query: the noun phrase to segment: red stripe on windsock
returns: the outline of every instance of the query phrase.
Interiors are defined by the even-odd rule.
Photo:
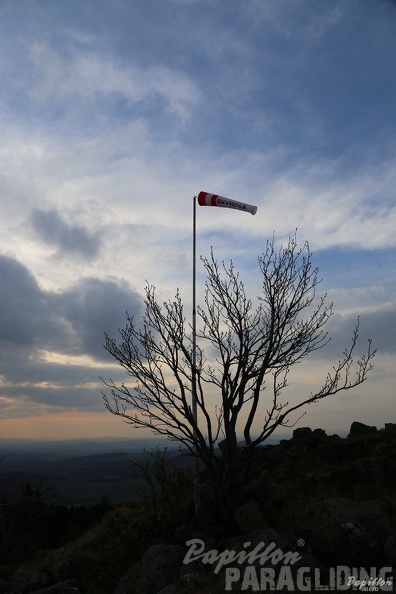
[[[249,204],[230,199],[202,191],[198,195],[198,202],[200,206],[213,206],[230,208],[251,213],[252,215],[256,214],[257,208],[256,206]]]
[[[206,204],[206,199],[207,193],[201,191],[198,196],[198,202],[200,206],[205,206]]]
[[[218,195],[213,195],[213,194],[201,191],[198,196],[198,204],[201,206],[216,206],[216,201],[218,197]]]

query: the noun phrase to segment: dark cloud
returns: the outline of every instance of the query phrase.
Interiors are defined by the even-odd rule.
[[[45,294],[41,292],[36,280],[23,264],[9,257],[0,255],[0,340],[2,345],[7,344],[11,349],[14,345],[19,348],[32,347],[41,331],[40,326],[46,316],[46,303]]]
[[[94,258],[98,253],[100,246],[100,236],[96,233],[89,233],[82,225],[72,225],[64,221],[56,210],[50,210],[46,211],[35,208],[31,214],[31,222],[34,229],[43,241],[52,246],[56,247],[61,254],[70,255],[76,255],[88,259]]]
[[[78,385],[74,386],[47,387],[30,385],[24,386],[11,386],[6,387],[6,392],[8,397],[13,399],[16,405],[19,401],[22,407],[27,402],[65,409],[85,409],[103,411],[103,403],[99,388],[86,387]],[[5,402],[4,407],[8,406]]]
[[[94,278],[86,278],[81,280],[69,290],[56,297],[55,301],[62,312],[64,317],[72,327],[78,339],[76,346],[80,352],[92,355],[98,358],[102,358],[106,356],[103,346],[104,342],[104,330],[112,336],[116,336],[119,327],[125,327],[126,317],[125,313],[127,309],[131,314],[139,316],[141,312],[142,302],[139,295],[131,291],[128,283],[117,280],[101,280]]]
[[[125,313],[127,309],[132,315],[141,316],[142,301],[139,295],[131,289],[127,282],[116,279],[103,280],[94,278],[83,278],[71,288],[60,293],[43,291],[33,276],[23,264],[3,254],[0,258],[0,374],[4,382],[0,394],[17,400],[25,398],[31,401],[59,406],[89,408],[96,407],[100,397],[100,389],[91,387],[102,373],[100,368],[81,365],[66,365],[56,362],[48,362],[43,359],[43,351],[69,355],[90,355],[104,364],[113,362],[103,347],[105,330],[115,336],[119,327],[125,326]]]
[[[396,353],[396,337],[394,329],[396,325],[396,302],[371,311],[364,312],[360,315],[359,334],[356,351],[355,352],[359,355],[367,350],[368,339],[372,340],[372,347],[377,349],[379,354],[391,354]],[[351,344],[354,329],[357,323],[358,314],[354,314],[344,315],[334,314],[329,321],[326,328],[331,338],[330,342],[327,346],[316,353],[316,357],[323,358],[329,358],[333,357],[340,358],[345,348],[349,348]]]
[[[360,318],[360,333],[363,339],[372,338],[374,348],[377,348],[379,353],[384,354],[391,354],[396,353],[396,336],[395,332],[396,322],[396,303],[392,303],[374,311],[363,313]]]

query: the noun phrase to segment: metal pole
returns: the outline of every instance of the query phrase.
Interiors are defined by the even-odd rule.
[[[193,201],[193,293],[192,316],[192,388],[192,406],[193,420],[195,425],[193,430],[194,438],[198,439],[197,431],[198,423],[197,398],[196,371],[196,196],[194,196]],[[199,506],[199,478],[198,457],[195,455],[193,464],[194,486],[194,496],[195,514],[197,514]]]

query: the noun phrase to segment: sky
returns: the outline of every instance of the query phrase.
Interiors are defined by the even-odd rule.
[[[396,1],[385,0],[111,0],[0,0],[0,437],[47,439],[143,436],[104,409],[100,377],[124,378],[104,348],[104,331],[115,337],[126,321],[125,310],[138,317],[142,316],[145,279],[156,286],[160,301],[173,297],[178,286],[188,313],[191,303],[192,255],[192,197],[201,190],[257,205],[255,217],[229,209],[199,208],[197,216],[197,252],[207,256],[212,245],[218,260],[232,258],[253,298],[261,291],[257,258],[274,232],[280,245],[297,231],[298,242],[308,241],[323,280],[319,288],[335,306],[328,328],[333,340],[320,354],[296,368],[290,387],[294,395],[305,396],[318,387],[349,344],[357,315],[361,320],[361,350],[370,337],[378,350],[373,371],[364,385],[311,406],[299,424],[347,433],[354,420],[381,427],[395,420],[396,245]],[[199,299],[205,281],[202,266],[198,264]]]

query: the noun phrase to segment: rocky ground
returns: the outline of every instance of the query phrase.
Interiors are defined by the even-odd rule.
[[[349,436],[343,439],[336,435],[326,435],[322,429],[298,428],[291,439],[282,441],[279,445],[260,447],[255,453],[252,478],[240,489],[232,526],[225,531],[204,500],[198,518],[181,517],[164,519],[167,509],[156,510],[163,520],[155,526],[150,501],[139,507],[124,506],[110,512],[98,526],[76,541],[56,550],[39,552],[30,563],[16,569],[3,568],[0,592],[11,594],[34,592],[38,594],[215,594],[227,591],[300,591],[320,591],[326,585],[336,592],[340,582],[355,584],[356,588],[378,587],[380,591],[393,591],[393,586],[381,584],[390,580],[392,566],[396,568],[396,424],[388,423],[380,430],[356,422],[352,424]],[[172,494],[181,509],[185,509],[188,496],[181,488]],[[378,581],[371,586],[361,582],[375,575]]]

